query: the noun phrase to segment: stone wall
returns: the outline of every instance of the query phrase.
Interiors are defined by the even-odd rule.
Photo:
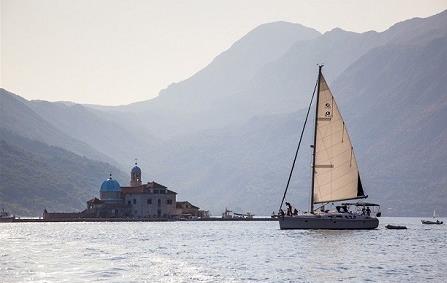
[[[165,194],[155,193],[150,194],[146,193],[130,193],[125,195],[125,204],[130,205],[131,207],[131,215],[134,217],[167,218],[173,218],[176,214],[176,194],[172,194],[166,193]]]

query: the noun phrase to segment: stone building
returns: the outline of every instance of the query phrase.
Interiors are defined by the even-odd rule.
[[[124,203],[130,210],[130,215],[133,217],[171,218],[176,215],[176,192],[169,190],[164,186],[155,182],[147,182],[149,183],[130,187],[121,187]]]
[[[176,213],[179,218],[184,219],[205,218],[209,218],[209,213],[208,211],[200,210],[200,208],[196,206],[187,201],[180,201],[176,203]]]
[[[115,180],[111,176],[102,183],[100,191],[100,199],[95,198],[87,202],[87,213],[99,217],[119,217],[142,218],[173,218],[176,214],[176,192],[169,190],[164,186],[153,181],[145,184],[142,183],[141,168],[135,162],[135,166],[131,169],[129,186],[123,187]]]
[[[117,180],[113,179],[111,173],[108,179],[102,183],[99,192],[99,199],[95,197],[87,202],[87,209],[79,213],[49,213],[45,210],[43,215],[46,220],[52,220],[64,218],[140,218],[171,219],[187,215],[194,217],[202,217],[201,211],[196,207],[187,202],[182,202],[178,206],[176,199],[177,193],[160,184],[153,181],[145,184],[142,181],[142,172],[136,162],[134,166],[131,170],[129,186],[121,186]]]

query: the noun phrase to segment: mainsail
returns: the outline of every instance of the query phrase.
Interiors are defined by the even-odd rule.
[[[357,163],[351,142],[345,125],[343,119],[332,94],[321,72],[319,78],[319,88],[317,108],[316,131],[315,141],[314,172],[313,203],[321,203],[352,199],[365,197],[360,178]]]

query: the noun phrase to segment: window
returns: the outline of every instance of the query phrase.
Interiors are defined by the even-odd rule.
[[[149,204],[147,205],[152,204],[152,199],[147,199],[147,204]]]
[[[167,199],[167,204],[170,205],[172,204],[172,199]]]
[[[161,206],[161,199],[158,199],[158,206]]]
[[[154,190],[154,194],[159,194],[159,190]]]
[[[128,201],[128,205],[131,205],[131,201],[129,199]]]
[[[133,199],[133,203],[135,206],[136,202],[136,199]]]

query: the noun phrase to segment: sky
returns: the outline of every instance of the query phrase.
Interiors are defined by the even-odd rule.
[[[272,1],[254,0],[244,1],[222,0],[161,1],[85,0],[0,0],[0,86],[27,99],[38,99],[52,101],[70,101],[106,105],[121,105],[152,98],[171,83],[186,79],[207,65],[217,55],[228,48],[237,40],[260,24],[277,21],[285,21],[299,23],[322,32],[328,31],[336,27],[357,32],[373,30],[382,31],[397,22],[415,17],[428,17],[447,9],[447,0],[378,0]]]

